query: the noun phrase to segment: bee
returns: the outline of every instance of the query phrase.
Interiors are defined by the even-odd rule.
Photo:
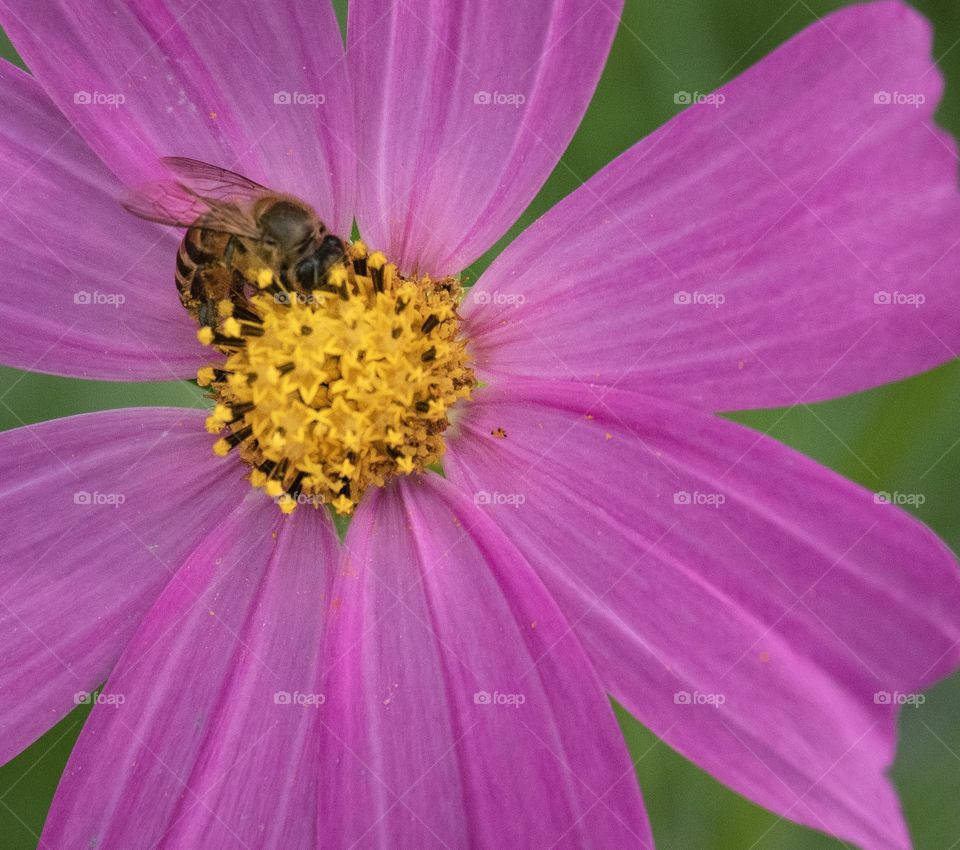
[[[239,174],[195,160],[171,156],[160,160],[177,178],[148,184],[124,195],[122,206],[133,215],[153,222],[187,228],[177,254],[175,280],[181,303],[201,326],[215,326],[219,301],[229,300],[237,307],[245,306],[252,281],[263,268],[270,268],[285,291],[308,293],[326,286],[326,274],[346,257],[345,241],[330,232],[312,207],[295,196],[278,193]]]

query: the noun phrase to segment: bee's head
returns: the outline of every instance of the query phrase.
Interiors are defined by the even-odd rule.
[[[316,223],[308,208],[289,200],[281,199],[273,201],[259,213],[258,222],[265,240],[285,250],[290,250],[305,245],[316,233]]]

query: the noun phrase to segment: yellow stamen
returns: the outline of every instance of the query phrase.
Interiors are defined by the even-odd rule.
[[[204,387],[210,386],[215,381],[215,370],[211,367],[202,367],[198,370],[197,377],[197,382],[199,386]]]
[[[222,457],[235,447],[251,467],[250,484],[274,498],[285,514],[301,503],[329,504],[341,514],[351,514],[367,487],[384,485],[393,476],[418,472],[439,461],[445,450],[443,437],[451,406],[471,393],[475,383],[460,331],[457,305],[460,289],[457,279],[404,278],[380,251],[368,256],[365,244],[350,244],[346,260],[333,267],[318,290],[282,298],[267,292],[255,292],[239,306],[220,307],[220,336],[203,327],[197,338],[227,355],[224,364],[199,370],[197,382],[214,388],[218,402],[207,422],[208,429],[221,435],[213,450]],[[260,291],[277,282],[271,270],[265,269],[255,276]]]
[[[231,317],[222,322],[222,330],[225,335],[232,337],[240,337],[242,332],[240,323],[235,318]]]

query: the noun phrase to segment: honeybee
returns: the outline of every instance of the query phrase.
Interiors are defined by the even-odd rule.
[[[284,290],[309,292],[324,286],[328,270],[345,259],[346,250],[343,240],[329,232],[312,207],[295,196],[278,193],[232,171],[187,158],[171,157],[160,160],[178,178],[149,184],[126,194],[121,202],[125,209],[138,217],[154,222],[188,228],[177,254],[175,279],[181,302],[202,327],[216,325],[218,302],[228,299],[241,308],[246,303],[250,282],[264,266],[272,270]]]

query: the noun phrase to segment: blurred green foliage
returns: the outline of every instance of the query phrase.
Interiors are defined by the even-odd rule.
[[[672,95],[679,90],[709,92],[757,61],[805,26],[844,4],[827,0],[680,0],[668,3],[627,0],[625,16],[599,89],[580,130],[553,176],[517,225],[469,273],[473,278],[528,224],[636,141],[670,119],[679,109]],[[744,412],[732,418],[766,432],[873,490],[924,492],[926,501],[917,514],[960,552],[958,410],[960,363],[955,362],[930,374],[806,410]],[[627,714],[618,712],[649,809],[659,848],[710,850],[840,848],[843,844],[782,820],[739,797],[670,750]],[[930,692],[923,707],[903,711],[901,744],[893,773],[918,849],[960,847],[960,723],[960,679],[958,675]],[[189,384],[112,384],[61,379],[0,368],[0,429],[76,413],[129,405],[196,404],[197,390]],[[0,845],[11,850],[34,848],[59,777],[89,709],[80,707],[15,760],[0,769]],[[916,4],[936,25],[935,54],[949,82],[939,121],[955,135],[960,127],[960,48],[960,6],[952,0],[929,0]],[[0,55],[14,59],[13,49],[0,32]]]

